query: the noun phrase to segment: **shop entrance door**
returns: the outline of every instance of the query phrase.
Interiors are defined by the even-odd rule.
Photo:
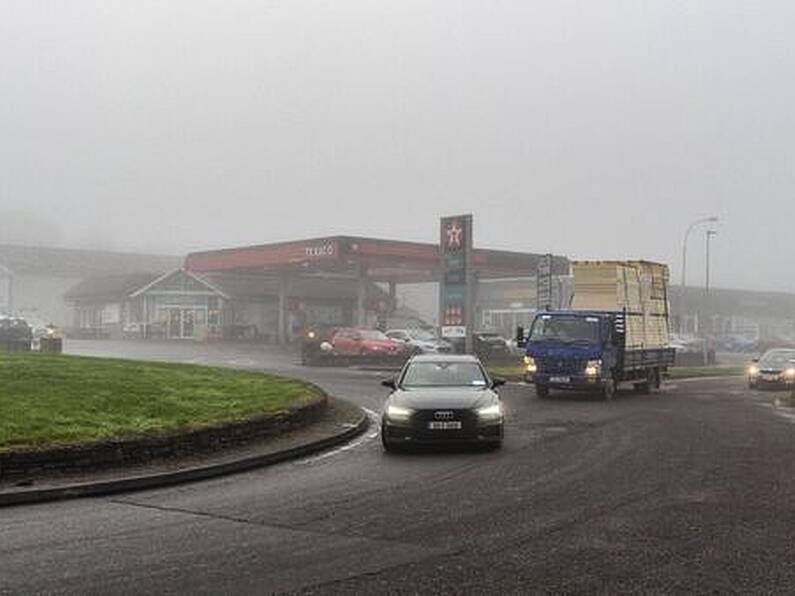
[[[167,337],[170,339],[182,339],[181,322],[181,309],[177,308],[167,308],[168,318],[168,332]]]
[[[167,313],[168,339],[194,339],[196,331],[196,313],[194,309],[171,307],[166,309]]]

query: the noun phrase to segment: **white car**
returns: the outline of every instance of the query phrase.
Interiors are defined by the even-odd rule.
[[[426,354],[448,353],[452,352],[452,345],[446,341],[440,339],[430,332],[422,329],[394,329],[386,331],[387,337],[405,344],[411,348],[416,352]]]

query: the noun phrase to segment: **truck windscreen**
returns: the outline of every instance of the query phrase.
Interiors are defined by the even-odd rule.
[[[599,319],[595,317],[541,315],[534,321],[530,336],[528,341],[557,341],[565,343],[578,342],[598,342],[600,337]]]

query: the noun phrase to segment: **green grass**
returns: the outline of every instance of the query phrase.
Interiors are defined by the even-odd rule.
[[[669,369],[669,377],[673,379],[708,377],[741,376],[746,374],[746,367],[738,366],[703,366],[699,367],[673,367]]]
[[[745,374],[747,368],[740,366],[703,366],[699,367],[673,367],[669,368],[669,378],[674,379],[726,376],[741,376]],[[524,372],[524,368],[520,361],[515,364],[491,365],[487,366],[488,372],[493,376],[509,379],[517,379],[523,377]]]
[[[197,429],[218,423],[245,419],[255,415],[283,411],[293,404],[317,396],[318,390],[301,382],[258,373],[180,364],[155,363],[33,354],[0,354],[0,451],[89,442],[113,438],[123,438]]]
[[[486,368],[491,376],[510,379],[524,376],[524,367],[521,360],[515,364],[486,365]]]

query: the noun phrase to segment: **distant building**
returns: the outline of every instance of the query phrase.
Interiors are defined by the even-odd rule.
[[[82,281],[66,293],[66,299],[75,311],[71,337],[110,338],[130,337],[151,339],[192,340],[232,339],[276,342],[279,317],[279,280],[234,272],[202,274],[179,269],[161,275],[139,274],[92,277]],[[308,325],[347,326],[352,324],[358,296],[356,288],[345,279],[311,277],[293,279],[285,298],[290,304],[288,320],[288,340],[292,338]],[[389,300],[388,294],[372,283],[366,287],[366,306],[373,308],[380,302]]]
[[[385,328],[389,325],[423,326],[436,321],[438,313],[438,280],[442,270],[439,245],[359,237],[336,236],[188,254],[183,267],[158,276],[144,272],[162,270],[153,268],[98,274],[74,284],[65,295],[75,311],[72,319],[73,335],[88,337],[117,337],[125,335],[149,338],[205,340],[218,338],[281,342],[290,341],[309,326],[361,326]],[[475,308],[476,327],[493,326],[509,334],[516,323],[525,323],[535,310],[536,292],[535,277],[541,255],[475,248],[472,257],[473,276],[478,280],[478,304]],[[398,308],[398,287],[427,287],[427,309]],[[568,271],[568,260],[555,256],[552,269],[557,280]],[[558,283],[552,289],[557,301],[565,288]]]
[[[119,275],[145,271],[166,271],[179,266],[181,259],[177,257],[113,252],[10,245],[0,245],[0,311],[24,316],[44,322],[52,322],[60,326],[69,326],[73,320],[73,314],[62,296],[71,288],[87,277],[102,275]]]
[[[669,291],[673,321],[672,329],[688,335],[741,336],[754,340],[775,339],[795,339],[795,294],[780,292],[768,292],[728,289],[711,289],[708,297],[704,288],[687,287],[684,296],[680,286],[672,286]]]
[[[126,275],[120,274],[87,277],[64,294],[64,301],[73,308],[73,316],[68,325],[70,337],[83,338],[120,338],[124,335],[127,322],[135,318],[138,306],[131,297],[133,293],[157,279],[160,274],[150,273],[134,273]]]
[[[0,315],[5,314],[10,314],[13,306],[11,301],[12,283],[12,275],[10,270],[0,264]]]

